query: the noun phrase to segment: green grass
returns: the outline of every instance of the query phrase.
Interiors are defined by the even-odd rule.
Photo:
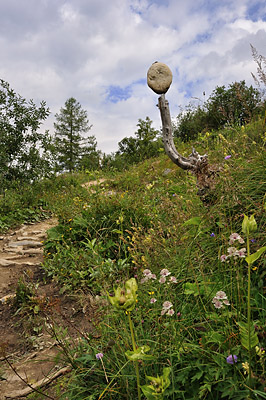
[[[243,128],[227,128],[223,131],[206,134],[195,146],[200,153],[208,152],[210,163],[221,167],[215,189],[209,194],[209,203],[203,203],[197,194],[196,180],[194,176],[177,168],[165,155],[144,162],[122,173],[112,174],[100,185],[87,188],[80,187],[87,175],[56,178],[52,181],[45,181],[36,186],[36,202],[39,197],[46,203],[46,209],[58,217],[59,225],[48,232],[44,267],[48,275],[61,284],[62,291],[98,294],[102,300],[98,321],[95,325],[99,334],[97,338],[84,338],[72,349],[67,348],[74,367],[70,380],[63,383],[67,399],[134,399],[138,397],[135,369],[136,365],[124,353],[133,349],[132,339],[125,310],[116,310],[109,304],[107,295],[113,293],[113,287],[122,286],[130,278],[135,277],[138,283],[137,302],[131,314],[137,346],[149,346],[153,359],[139,358],[140,386],[149,385],[148,376],[162,376],[164,369],[170,367],[170,384],[164,389],[154,383],[149,399],[260,399],[266,389],[265,377],[265,354],[261,349],[266,348],[266,331],[265,252],[251,267],[251,320],[255,327],[250,331],[252,339],[249,350],[243,345],[247,339],[245,330],[239,330],[239,323],[247,323],[247,263],[245,258],[233,257],[222,263],[220,256],[227,253],[229,237],[234,231],[244,237],[245,243],[235,245],[239,249],[247,246],[245,236],[241,231],[244,214],[255,216],[258,229],[250,235],[251,254],[266,245],[266,212],[265,208],[266,179],[265,120],[259,120]],[[213,299],[218,291],[225,291],[230,304],[220,309],[214,308]],[[164,301],[172,302],[173,315],[161,314]],[[149,269],[157,278],[142,282],[144,269]],[[182,154],[189,154],[192,149],[180,142],[177,147]],[[170,270],[165,283],[159,283],[162,269]],[[241,365],[251,360],[251,376]],[[227,362],[229,354],[239,358],[234,365]],[[103,353],[102,361],[96,358],[97,353]],[[227,155],[232,155],[228,160],[223,159]],[[168,281],[173,276],[176,282]]]

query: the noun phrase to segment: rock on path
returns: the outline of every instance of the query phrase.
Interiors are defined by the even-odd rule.
[[[20,276],[22,276],[24,271],[28,269],[34,270],[34,268],[39,266],[43,260],[43,249],[42,251],[43,242],[46,236],[46,231],[57,224],[56,218],[52,218],[33,225],[24,225],[16,231],[11,232],[7,235],[1,237],[0,246],[0,302],[2,297],[9,295],[15,292],[17,283]]]

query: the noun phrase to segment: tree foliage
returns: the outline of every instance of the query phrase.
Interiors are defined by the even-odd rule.
[[[89,122],[86,110],[83,110],[79,102],[75,98],[71,97],[65,103],[64,107],[61,108],[59,113],[55,115],[56,121],[54,124],[55,132],[54,150],[59,170],[67,170],[71,172],[89,164],[89,158],[92,153],[95,158],[97,142],[94,136],[83,137],[91,129],[92,125],[89,125]]]
[[[145,120],[139,119],[137,126],[138,129],[135,133],[135,137],[126,137],[119,142],[118,145],[119,147],[118,154],[124,158],[128,164],[137,163],[145,159],[153,157],[159,154],[159,150],[162,146],[160,140],[159,141],[160,132],[152,127],[152,122],[148,116]]]
[[[247,86],[244,80],[239,82],[235,82],[231,84],[226,88],[226,86],[216,86],[208,100],[204,102],[202,106],[194,107],[191,105],[177,116],[177,121],[175,129],[175,136],[180,138],[184,141],[195,139],[202,130],[216,130],[228,125],[232,126],[239,125],[243,125],[251,121],[251,119],[261,111],[261,93],[256,88]]]
[[[15,180],[31,181],[42,175],[48,166],[45,156],[47,147],[48,136],[47,131],[45,134],[38,132],[42,122],[49,116],[49,110],[43,100],[38,108],[32,100],[28,101],[14,91],[6,81],[0,79],[0,177],[2,186]]]

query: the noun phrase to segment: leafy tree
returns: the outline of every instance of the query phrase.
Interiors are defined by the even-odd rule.
[[[236,125],[242,125],[248,122],[261,111],[261,94],[257,89],[251,86],[247,87],[244,81],[231,83],[227,89],[224,85],[216,87],[207,101],[203,105],[194,108],[190,107],[186,112],[182,112],[178,115],[174,135],[184,141],[195,139],[199,133],[205,130],[216,130],[227,125],[233,126]]]
[[[90,152],[94,153],[96,149],[96,140],[94,136],[90,136],[84,139],[83,135],[91,129],[92,125],[89,125],[89,121],[87,115],[87,111],[82,109],[80,103],[74,98],[72,97],[65,101],[65,106],[60,109],[60,113],[55,115],[56,121],[54,124],[55,132],[55,146],[56,158],[59,164],[58,169],[63,170],[65,169],[71,172],[82,165],[82,160],[88,159]]]
[[[118,145],[119,146],[118,155],[122,155],[125,160],[128,164],[137,163],[145,159],[157,156],[162,145],[159,139],[160,132],[152,127],[152,122],[148,116],[145,120],[139,119],[137,125],[138,129],[135,133],[135,137],[126,137],[119,142]]]
[[[42,121],[46,119],[49,114],[49,110],[43,100],[38,108],[32,100],[28,101],[19,95],[15,93],[8,83],[0,79],[0,178],[2,187],[15,180],[31,181],[38,178],[49,168],[49,164],[42,151],[46,148],[48,133],[43,134],[38,132]]]
[[[210,128],[217,129],[225,125],[243,125],[248,122],[260,111],[261,99],[261,94],[257,89],[251,86],[247,87],[244,80],[239,82],[235,82],[229,85],[227,90],[225,86],[217,87],[212,93],[207,102],[208,119],[207,120]]]
[[[196,107],[190,104],[188,107],[177,116],[177,120],[173,130],[175,137],[180,137],[182,141],[186,142],[190,140],[196,139],[198,135],[207,125],[207,113],[206,109],[202,106],[198,106]]]

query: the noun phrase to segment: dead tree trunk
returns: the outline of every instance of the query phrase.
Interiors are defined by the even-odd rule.
[[[217,168],[212,167],[208,163],[208,158],[207,154],[201,155],[192,147],[192,153],[187,157],[182,156],[176,149],[173,138],[172,129],[172,125],[168,101],[165,98],[165,94],[162,94],[158,100],[158,106],[160,111],[162,123],[163,139],[164,148],[166,153],[173,162],[181,168],[185,170],[189,170],[196,175],[197,179],[197,185],[199,190],[198,194],[202,197],[205,197],[208,193],[214,186],[215,177],[218,171]]]

